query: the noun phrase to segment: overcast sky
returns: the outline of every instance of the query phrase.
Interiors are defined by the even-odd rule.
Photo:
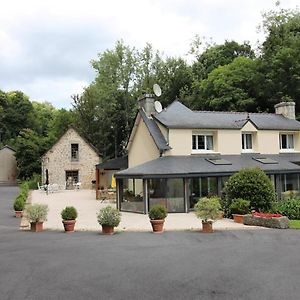
[[[222,43],[226,39],[242,42],[248,39],[254,46],[259,36],[256,29],[262,20],[261,13],[276,8],[274,0],[110,0],[2,0],[0,14],[0,89],[6,92],[10,90],[21,90],[33,100],[50,102],[56,107],[71,108],[71,102],[70,95],[81,92],[94,78],[95,74],[90,65],[90,60],[96,58],[98,52],[113,48],[117,40],[123,39],[125,44],[139,48],[143,48],[148,41],[154,48],[170,56],[185,56],[189,49],[190,44],[196,34],[207,37],[218,43]],[[300,0],[281,0],[281,8],[295,8]]]

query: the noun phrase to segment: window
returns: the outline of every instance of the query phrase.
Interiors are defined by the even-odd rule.
[[[192,149],[195,150],[213,150],[213,135],[203,134],[193,134],[192,137]]]
[[[286,150],[290,149],[294,149],[294,135],[292,134],[280,134],[280,149]]]
[[[79,145],[77,144],[71,144],[71,161],[78,161],[79,159]]]
[[[243,133],[242,136],[242,150],[252,150],[252,134],[248,133]]]

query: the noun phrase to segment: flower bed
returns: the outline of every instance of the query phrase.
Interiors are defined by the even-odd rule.
[[[274,217],[282,217],[282,215],[281,214],[271,213],[254,212],[253,212],[252,213],[251,212],[252,216],[256,216],[269,218]]]
[[[283,216],[280,214],[276,214],[262,213],[254,212],[251,214],[245,215],[244,218],[244,225],[261,226],[269,228],[272,228],[285,229],[289,228],[289,220],[287,217]]]

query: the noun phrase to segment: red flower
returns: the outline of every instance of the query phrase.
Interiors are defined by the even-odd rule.
[[[279,214],[274,213],[276,214],[268,213],[256,212],[252,212],[252,216],[256,216],[269,218],[274,217],[283,217],[281,216],[283,215]]]

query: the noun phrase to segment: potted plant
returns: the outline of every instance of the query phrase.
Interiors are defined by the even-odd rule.
[[[72,206],[68,206],[64,208],[61,213],[62,221],[62,222],[64,226],[65,232],[74,232],[75,222],[76,224],[76,219],[78,215],[76,208]]]
[[[44,204],[40,204],[36,203],[36,204],[31,205],[26,208],[26,215],[31,225],[31,231],[35,232],[39,232],[43,230],[43,222],[47,220],[48,208],[48,206]]]
[[[195,213],[197,217],[202,219],[202,232],[207,233],[212,233],[213,231],[212,223],[216,220],[222,218],[223,213],[221,210],[220,198],[218,197],[213,197],[209,198],[205,197],[204,198],[200,198],[198,202],[195,205]]]
[[[107,235],[111,235],[114,234],[114,227],[118,226],[121,220],[121,214],[117,209],[112,207],[113,206],[107,206],[105,207],[100,209],[100,210],[97,216],[98,223],[102,226],[102,233]]]
[[[167,216],[167,210],[165,206],[158,204],[154,205],[153,205],[149,212],[149,216],[152,227],[154,233],[162,233],[165,219]]]
[[[243,223],[244,221],[244,215],[249,213],[250,211],[250,201],[249,201],[239,198],[235,199],[233,199],[232,202],[229,207],[230,212],[233,217],[235,223]]]
[[[25,205],[24,197],[21,195],[19,195],[15,200],[13,205],[15,212],[15,217],[20,218],[23,216],[23,212]]]

